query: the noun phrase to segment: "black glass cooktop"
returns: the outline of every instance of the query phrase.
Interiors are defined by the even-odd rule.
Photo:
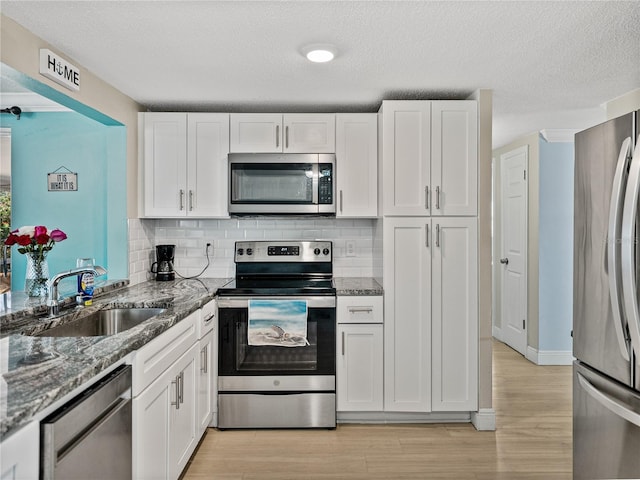
[[[331,279],[324,278],[320,279],[312,278],[251,278],[247,279],[235,279],[217,290],[219,296],[229,296],[250,295],[261,296],[270,295],[274,296],[295,295],[336,295],[336,290]]]

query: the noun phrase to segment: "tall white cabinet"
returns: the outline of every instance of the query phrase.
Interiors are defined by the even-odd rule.
[[[385,303],[384,355],[385,361],[385,412],[461,412],[477,410],[478,381],[477,364],[478,320],[477,247],[477,106],[475,101],[384,101],[379,113],[379,131],[382,147],[380,163],[380,206],[382,213],[382,262]]]
[[[229,152],[229,113],[165,113],[151,112],[140,114],[140,124],[143,165],[142,179],[143,187],[143,214],[147,217],[228,217],[227,156]]]

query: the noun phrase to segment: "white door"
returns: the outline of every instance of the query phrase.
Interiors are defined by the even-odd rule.
[[[432,273],[432,411],[477,411],[478,381],[478,336],[477,217],[439,217],[432,220],[432,240],[433,246]]]
[[[144,162],[144,215],[150,217],[170,217],[185,216],[186,210],[187,116],[183,113],[154,113],[142,113],[143,122]]]
[[[214,332],[212,330],[201,339],[199,343],[200,352],[199,352],[198,375],[198,436],[202,435],[211,422],[213,400],[212,396],[213,388],[213,353]]]
[[[342,324],[338,325],[336,377],[337,381],[337,411],[382,411],[383,407],[383,324]]]
[[[432,195],[430,191],[431,179],[431,103],[427,101],[384,101],[380,110],[382,126],[381,144],[383,160],[382,175],[383,215],[421,215],[431,215]]]
[[[375,113],[336,114],[336,189],[338,194],[337,217],[376,217],[378,202],[378,179],[377,162],[378,158],[377,117]]]
[[[477,102],[469,100],[432,102],[431,175],[431,188],[432,194],[431,215],[456,216],[477,216]]]
[[[223,113],[189,113],[187,133],[188,137],[187,149],[188,181],[188,191],[186,201],[187,215],[199,217],[228,217],[228,166],[229,140],[229,114]]]
[[[199,351],[199,344],[196,343],[176,362],[170,371],[175,374],[175,379],[171,382],[176,382],[178,395],[177,405],[172,405],[170,413],[169,458],[169,466],[168,479],[174,480],[178,478],[185,467],[198,442],[199,437],[196,433],[197,397],[196,357]]]
[[[494,260],[500,262],[502,283],[501,294],[501,323],[502,340],[521,354],[526,355],[527,341],[527,237],[528,225],[527,218],[528,206],[527,197],[528,193],[527,184],[528,147],[524,146],[500,156],[501,194],[501,234],[502,241],[501,258]]]
[[[230,151],[242,153],[254,153],[258,152],[263,153],[273,153],[282,152],[282,141],[283,137],[282,120],[282,114],[259,113],[255,114],[239,114],[230,114]]]
[[[335,153],[335,114],[287,114],[283,116],[284,130],[283,151],[290,153]]]
[[[392,218],[388,217],[384,220],[383,231],[384,243],[383,266],[385,274],[384,295],[384,379],[385,411],[431,412],[431,253],[432,243],[430,239],[431,219],[424,217],[408,217]]]

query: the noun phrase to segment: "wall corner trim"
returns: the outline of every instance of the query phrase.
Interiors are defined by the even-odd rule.
[[[471,422],[478,431],[496,431],[496,413],[494,409],[481,409],[476,412],[471,412]]]

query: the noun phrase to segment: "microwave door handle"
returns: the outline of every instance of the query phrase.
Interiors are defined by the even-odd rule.
[[[312,170],[313,174],[312,179],[312,204],[318,207],[319,203],[319,164],[315,162],[312,166]]]
[[[640,363],[640,315],[638,309],[638,302],[636,286],[636,258],[635,253],[636,245],[635,236],[637,212],[638,193],[640,189],[640,136],[631,161],[629,172],[629,178],[625,195],[622,227],[621,250],[621,267],[624,305],[630,337],[631,346],[637,355],[637,359]]]
[[[607,249],[606,256],[606,268],[608,272],[609,292],[615,332],[621,356],[628,362],[630,358],[627,341],[624,330],[625,322],[622,313],[620,279],[621,266],[620,259],[620,244],[624,197],[624,185],[627,180],[626,175],[630,153],[630,146],[631,138],[627,137],[622,144],[618,159],[614,176],[610,201]]]

